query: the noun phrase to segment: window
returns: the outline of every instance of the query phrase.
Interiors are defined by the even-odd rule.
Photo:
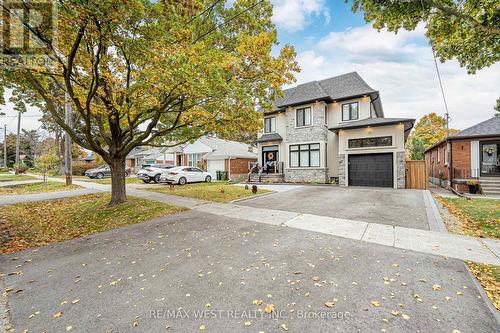
[[[276,117],[267,117],[269,118],[264,118],[264,133],[268,133],[275,132],[276,130]]]
[[[343,121],[356,120],[359,118],[359,114],[358,107],[359,109],[358,102],[352,102],[354,103],[350,103],[344,104],[342,106],[342,119]]]
[[[349,148],[362,148],[375,147],[388,146],[392,146],[392,137],[390,136],[386,136],[384,137],[375,137],[369,138],[353,139],[349,139],[348,144]]]
[[[446,144],[445,159],[445,165],[447,166],[449,163],[450,147],[450,143],[448,143]]]
[[[440,147],[438,147],[437,150],[437,162],[440,163]]]
[[[290,167],[320,167],[320,143],[315,144],[309,144],[291,145],[289,149],[290,149]]]
[[[311,109],[312,108],[308,107],[307,108],[303,108],[299,109],[296,110],[296,125],[297,127],[310,126],[312,123],[312,118]]]
[[[199,166],[198,165],[198,163],[201,159],[202,154],[188,154],[188,166],[195,167]]]

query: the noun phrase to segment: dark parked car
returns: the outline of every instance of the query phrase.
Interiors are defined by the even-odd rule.
[[[106,165],[101,165],[100,167],[93,169],[86,170],[84,175],[90,178],[94,178],[101,179],[105,177],[110,177],[111,175],[111,171],[109,166],[105,164]],[[126,167],[125,174],[126,177],[130,174],[130,168]]]

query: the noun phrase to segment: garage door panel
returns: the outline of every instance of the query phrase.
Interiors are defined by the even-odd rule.
[[[349,162],[348,169],[349,186],[389,187],[393,187],[393,153],[384,153],[382,154],[369,154],[349,155],[348,162]]]
[[[208,171],[211,175],[213,179],[216,179],[216,172],[219,171],[225,171],[225,161],[223,160],[208,160],[207,163],[207,173]]]

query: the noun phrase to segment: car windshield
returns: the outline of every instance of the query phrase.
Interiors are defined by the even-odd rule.
[[[101,166],[97,168],[99,169],[105,169],[109,166],[105,165],[101,165]]]

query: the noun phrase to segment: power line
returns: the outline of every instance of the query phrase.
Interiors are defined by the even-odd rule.
[[[431,44],[431,50],[432,50],[435,67],[437,74],[438,79],[441,92],[446,112],[445,116],[446,120],[447,132],[447,138],[449,135],[449,121],[450,119],[448,107],[442,82],[440,72],[439,70],[435,52]]]

